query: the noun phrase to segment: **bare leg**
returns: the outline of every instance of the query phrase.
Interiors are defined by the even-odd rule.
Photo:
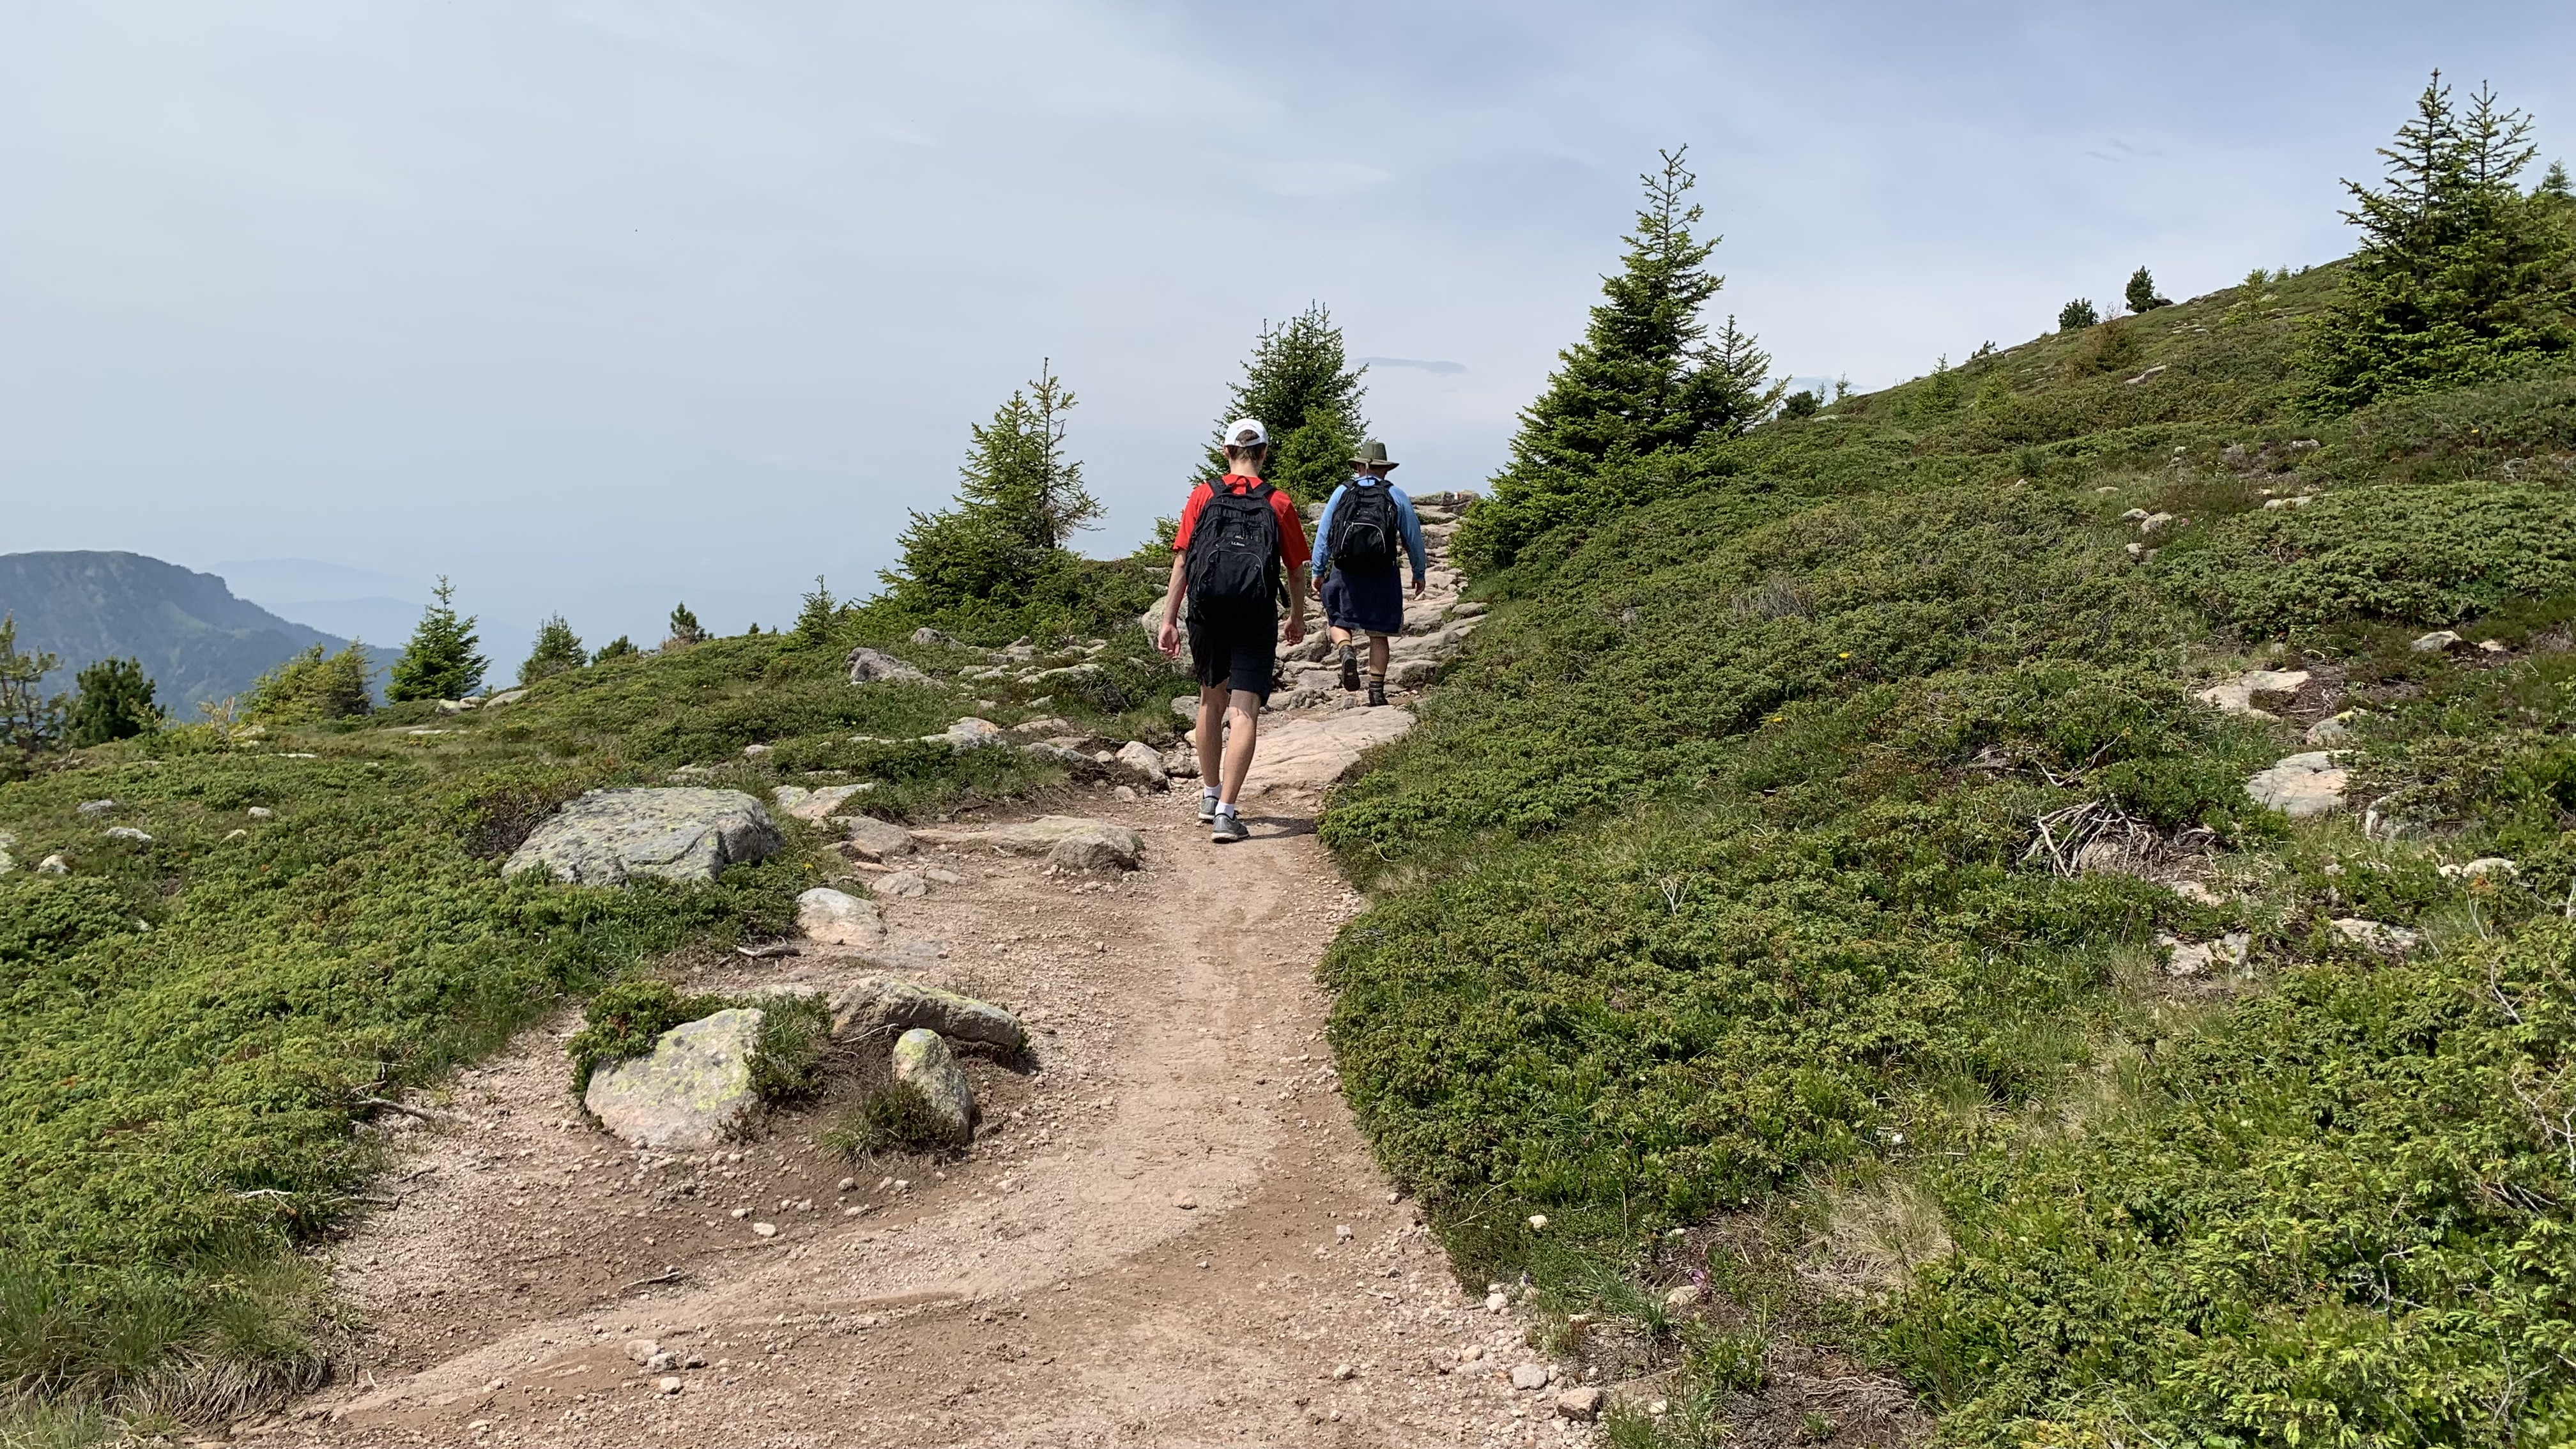
[[[1226,723],[1230,729],[1223,750],[1220,800],[1229,805],[1236,802],[1249,771],[1254,756],[1260,700],[1252,691],[1231,691],[1226,713]],[[1206,707],[1204,694],[1202,712],[1204,718]]]
[[[1336,647],[1348,644],[1351,640],[1351,631],[1334,625],[1329,630],[1331,641]]]
[[[1376,677],[1383,678],[1388,672],[1391,654],[1391,639],[1387,634],[1373,633],[1369,637],[1368,655],[1370,672]]]
[[[1224,718],[1229,692],[1226,686],[1202,686],[1195,745],[1203,788],[1217,786],[1221,780],[1220,770],[1224,740]]]

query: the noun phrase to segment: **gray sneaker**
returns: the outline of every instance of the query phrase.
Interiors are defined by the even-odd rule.
[[[1200,798],[1198,812],[1198,818],[1201,824],[1211,824],[1217,817],[1218,796],[1202,792]]]
[[[1211,825],[1211,842],[1217,844],[1230,843],[1248,839],[1250,831],[1237,814],[1220,814],[1215,817]]]

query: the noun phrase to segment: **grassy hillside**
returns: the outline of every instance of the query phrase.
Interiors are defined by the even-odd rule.
[[[903,819],[1056,788],[1063,775],[1027,755],[910,742],[970,712],[1007,722],[1060,714],[1128,735],[1169,730],[1173,675],[1139,635],[1104,650],[1076,695],[1059,682],[849,686],[840,675],[854,622],[827,640],[762,635],[612,662],[546,680],[519,704],[453,716],[415,704],[327,727],[269,732],[198,726],[72,754],[0,789],[0,842],[19,866],[0,880],[0,1182],[0,1436],[111,1406],[143,1423],[269,1395],[317,1373],[330,1311],[297,1251],[342,1218],[378,1163],[364,1099],[429,1081],[556,1003],[637,969],[780,933],[820,866],[822,838],[791,820],[787,852],[702,888],[578,889],[498,874],[499,861],[559,802],[591,786],[662,782],[684,764],[710,767],[692,780],[760,793],[781,782],[877,781],[866,808]],[[990,659],[978,650],[889,644],[945,678]],[[31,869],[59,851],[68,876]],[[109,839],[114,826],[141,829],[148,841]]]
[[[1470,1277],[1530,1271],[1564,1311],[1609,1312],[1689,1366],[1694,1389],[1665,1420],[1614,1425],[1619,1442],[1713,1442],[1729,1396],[1762,1380],[1744,1333],[1827,1340],[1906,1379],[1957,1443],[2532,1442],[2576,1428],[2576,1155],[2569,899],[2575,899],[2576,376],[2541,374],[2305,422],[2289,412],[2296,327],[2337,285],[2331,267],[2023,345],[1690,453],[1602,469],[1583,515],[1479,583],[1495,614],[1402,740],[1326,814],[1324,836],[1376,896],[1327,963],[1347,1090],[1390,1168],[1424,1196]],[[2244,795],[2247,776],[2304,745],[2299,724],[2218,715],[2191,693],[2252,663],[2311,666],[2357,715],[2356,817],[2294,824]],[[1717,1316],[1677,1327],[1618,1275],[1731,1288]],[[2174,979],[2154,941],[2250,938],[2246,970]],[[2328,923],[2357,916],[2424,934],[2404,960],[2373,953]],[[2440,626],[2504,650],[2418,654],[2407,641]],[[2470,880],[2437,868],[2494,854],[2519,870]],[[2131,509],[2174,518],[2144,538]]]

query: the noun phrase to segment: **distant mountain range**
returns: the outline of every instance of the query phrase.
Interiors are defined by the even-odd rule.
[[[47,680],[48,689],[69,689],[76,670],[104,657],[136,657],[156,684],[159,702],[186,718],[198,703],[244,693],[261,673],[316,643],[336,652],[348,640],[284,618],[234,595],[223,578],[129,552],[61,551],[0,555],[0,612],[15,616],[19,648],[60,655],[62,668]]]

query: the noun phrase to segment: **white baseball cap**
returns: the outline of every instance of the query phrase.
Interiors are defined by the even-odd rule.
[[[1247,417],[1238,419],[1226,427],[1223,445],[1236,448],[1266,448],[1269,440],[1264,424],[1258,419]]]

